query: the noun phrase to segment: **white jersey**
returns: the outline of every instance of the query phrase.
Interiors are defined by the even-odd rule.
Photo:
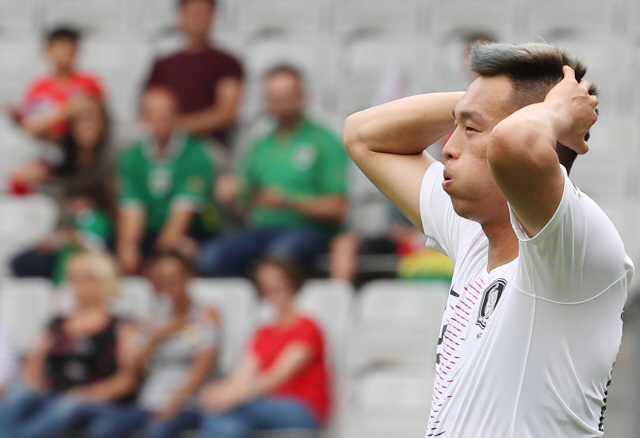
[[[459,217],[454,211],[451,200],[442,187],[444,167],[438,162],[430,166],[423,180],[420,197],[421,217],[425,233],[456,263],[437,350],[436,374],[427,437],[458,438],[480,438],[599,437],[603,435],[604,412],[612,368],[620,346],[622,333],[622,313],[633,265],[613,224],[595,203],[572,184],[563,168],[565,180],[563,195],[557,211],[547,225],[533,238],[528,237],[512,213],[511,222],[519,241],[519,257],[511,262],[487,273],[489,243],[479,224]]]

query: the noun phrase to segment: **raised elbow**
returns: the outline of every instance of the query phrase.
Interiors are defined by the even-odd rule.
[[[353,157],[364,145],[363,124],[361,113],[354,113],[345,120],[343,134],[343,141],[348,153]]]

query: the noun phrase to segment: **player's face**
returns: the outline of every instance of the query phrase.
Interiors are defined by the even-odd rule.
[[[205,38],[208,36],[214,17],[214,9],[210,2],[202,0],[192,0],[182,5],[180,12],[180,22],[183,32],[189,36],[200,38]]]
[[[267,79],[264,85],[265,101],[267,112],[277,120],[281,122],[286,122],[297,119],[303,111],[305,102],[303,86],[298,77],[288,73],[284,72],[282,73],[277,73]]]
[[[500,215],[505,215],[507,211],[506,201],[497,187],[490,173],[487,158],[487,148],[489,144],[491,131],[497,124],[511,113],[509,99],[512,89],[510,81],[504,76],[491,78],[478,78],[469,87],[455,109],[456,128],[443,150],[446,161],[443,188],[451,196],[455,210],[460,216],[483,223],[493,220]]]

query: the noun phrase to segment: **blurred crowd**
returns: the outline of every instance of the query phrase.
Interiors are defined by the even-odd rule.
[[[221,377],[217,363],[222,335],[218,310],[193,304],[186,287],[196,272],[191,261],[176,251],[155,252],[145,262],[143,271],[152,284],[159,304],[152,316],[144,320],[128,320],[115,316],[110,309],[110,302],[119,292],[117,263],[108,253],[82,252],[71,256],[68,262],[68,279],[75,305],[70,312],[53,318],[30,349],[20,367],[12,344],[10,328],[0,322],[0,436],[7,438],[47,438],[66,437],[74,431],[83,430],[91,438],[122,438],[140,430],[147,437],[177,437],[182,431],[199,429],[203,438],[247,437],[257,430],[302,429],[312,431],[321,429],[329,416],[331,403],[330,378],[325,359],[325,342],[319,324],[296,310],[295,299],[304,282],[304,275],[297,265],[278,259],[264,259],[255,267],[253,278],[260,294],[274,314],[254,331],[242,357],[230,374]]]
[[[105,250],[114,253],[124,274],[137,275],[147,258],[156,251],[175,250],[192,260],[199,275],[217,277],[246,276],[257,259],[265,255],[295,262],[314,275],[319,256],[329,254],[327,273],[332,278],[353,281],[357,275],[359,251],[406,253],[422,248],[424,242],[407,223],[399,223],[394,232],[373,242],[364,242],[344,225],[347,214],[348,160],[340,139],[328,128],[308,116],[305,78],[296,65],[274,65],[264,74],[262,86],[265,113],[273,120],[273,127],[245,147],[238,147],[232,140],[237,129],[237,116],[243,90],[243,68],[241,60],[211,44],[210,37],[216,6],[213,0],[179,0],[177,12],[185,46],[179,52],[155,60],[140,93],[139,121],[143,131],[131,145],[116,144],[100,77],[76,69],[80,35],[74,28],[58,27],[47,33],[43,46],[51,71],[31,82],[21,101],[12,108],[13,119],[23,131],[42,140],[38,159],[23,163],[10,174],[9,188],[15,196],[41,191],[57,197],[63,213],[58,228],[32,248],[14,256],[11,265],[14,275],[48,277],[59,283],[64,280],[66,259],[79,250]],[[435,276],[450,274],[451,267],[434,255]]]
[[[216,6],[214,0],[179,0],[177,12],[185,46],[176,53],[155,60],[139,95],[139,121],[143,131],[131,145],[116,144],[101,78],[76,68],[81,34],[71,27],[50,29],[43,43],[50,72],[34,80],[11,112],[17,126],[40,141],[40,156],[13,169],[8,186],[15,197],[37,192],[49,194],[59,202],[62,213],[57,228],[36,244],[13,257],[10,267],[16,277],[45,277],[57,284],[69,284],[74,296],[74,311],[53,318],[20,365],[12,344],[11,328],[0,320],[0,438],[66,437],[72,430],[84,429],[90,437],[124,437],[140,429],[148,437],[174,437],[186,429],[200,429],[202,437],[244,437],[262,429],[321,429],[331,412],[330,374],[325,365],[325,345],[321,329],[312,319],[297,312],[294,302],[307,274],[315,275],[319,257],[329,253],[328,277],[354,282],[361,251],[398,253],[405,256],[405,277],[449,277],[453,266],[449,260],[424,248],[424,237],[399,216],[388,234],[375,239],[364,239],[344,225],[348,210],[348,159],[341,141],[329,128],[308,116],[306,79],[297,65],[273,64],[262,78],[264,108],[274,125],[246,147],[238,148],[233,141],[243,89],[243,64],[236,57],[214,46],[209,39]],[[255,331],[242,359],[229,376],[219,376],[216,364],[222,334],[217,309],[195,306],[186,290],[193,276],[253,278],[262,297],[275,309],[275,316]],[[125,320],[112,315],[109,303],[118,292],[119,275],[144,275],[152,283],[159,305],[153,318],[143,321]]]

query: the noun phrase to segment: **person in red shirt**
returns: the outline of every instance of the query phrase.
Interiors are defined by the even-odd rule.
[[[325,362],[325,347],[321,330],[314,320],[299,313],[295,306],[295,296],[305,281],[298,268],[291,263],[267,258],[258,265],[255,275],[256,284],[262,296],[275,310],[276,315],[273,321],[258,328],[244,357],[230,376],[206,386],[201,395],[201,407],[204,412],[201,427],[201,436],[205,438],[243,438],[258,430],[291,429],[320,429],[328,418],[330,410],[330,390],[329,375]]]
[[[242,64],[233,56],[213,46],[209,37],[215,14],[215,0],[179,0],[179,20],[180,28],[185,38],[185,47],[177,53],[156,60],[147,81],[146,87],[161,86],[169,88],[177,95],[182,113],[179,127],[190,133],[214,138],[226,145],[228,131],[235,123],[241,96],[243,76]]]
[[[52,30],[46,37],[46,55],[52,67],[51,72],[33,81],[29,87],[22,103],[14,109],[14,118],[25,131],[31,134],[42,138],[58,140],[67,132],[68,126],[67,120],[74,114],[77,98],[84,95],[88,95],[102,100],[104,95],[101,83],[95,76],[77,71],[75,66],[78,51],[79,33],[71,28],[62,27]]]

